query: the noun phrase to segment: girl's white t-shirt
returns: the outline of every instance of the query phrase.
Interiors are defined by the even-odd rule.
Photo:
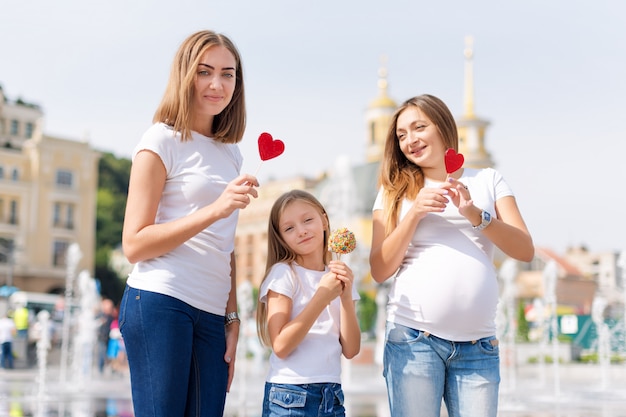
[[[393,278],[387,309],[387,319],[392,322],[423,331],[451,341],[470,341],[495,335],[495,319],[499,293],[496,272],[493,264],[494,244],[479,231],[474,230],[471,223],[459,213],[457,207],[450,202],[443,213],[429,213],[419,222],[401,265]],[[496,219],[495,202],[500,198],[513,195],[510,188],[498,172],[490,168],[478,170],[465,168],[460,181],[468,187],[475,206],[487,211]],[[400,218],[404,218],[414,202],[405,199],[402,203]],[[372,210],[383,210],[383,193],[380,189]],[[441,183],[427,181],[424,187],[439,187]]]
[[[340,330],[340,300],[338,296],[329,304],[316,320],[314,324],[302,341],[287,358],[281,359],[272,352],[269,361],[269,370],[266,380],[272,383],[297,384],[314,383],[341,383],[341,362],[342,348],[339,340]],[[328,267],[323,271],[310,270],[293,263],[293,268],[285,263],[277,263],[271,269],[262,284],[259,293],[260,302],[266,303],[269,289],[292,299],[292,310],[290,320],[299,315],[312,298],[323,275],[328,272]],[[352,292],[352,297],[355,301],[360,298],[357,291],[353,285]]]
[[[231,288],[230,267],[231,254],[234,249],[234,237],[238,216],[237,210],[227,218],[220,219],[178,247],[161,256],[136,263],[127,281],[129,286],[174,297],[198,309],[215,314],[224,315],[228,296]],[[138,152],[146,150],[155,153],[162,161],[166,171],[166,180],[155,218],[155,224],[166,223],[188,215],[217,200],[228,184],[239,175],[243,160],[237,144],[224,144],[194,132],[190,141],[181,141],[179,133],[163,123],[156,123],[147,130],[133,152],[133,161]]]

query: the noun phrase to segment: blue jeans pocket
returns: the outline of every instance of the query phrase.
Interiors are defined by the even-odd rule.
[[[424,332],[391,322],[386,322],[386,342],[388,343],[402,345],[415,343],[425,337]]]
[[[336,405],[343,406],[344,404],[344,394],[342,389],[340,385],[337,385],[335,389],[334,388],[335,403]]]
[[[490,338],[484,338],[479,341],[480,350],[485,354],[490,355],[497,356],[499,353],[499,344],[498,340],[494,337]]]
[[[271,406],[275,405],[281,408],[291,409],[294,408],[304,408],[306,401],[306,391],[299,391],[292,389],[283,388],[277,387],[272,387],[269,394],[269,401]]]

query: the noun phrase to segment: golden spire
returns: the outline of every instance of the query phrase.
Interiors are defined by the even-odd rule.
[[[387,68],[387,55],[382,55],[380,59],[381,65],[378,70],[378,79],[377,84],[379,91],[378,97],[371,102],[369,108],[395,108],[396,104],[388,95],[388,84],[387,77],[388,73]]]
[[[465,36],[465,47],[464,51],[465,61],[465,95],[464,99],[465,105],[465,118],[475,118],[474,109],[474,94],[473,71],[473,36]]]
[[[387,89],[388,85],[387,76],[388,75],[387,70],[387,61],[388,59],[386,55],[382,55],[380,59],[381,59],[381,67],[379,68],[378,75],[379,76],[378,85],[380,91],[380,95],[384,97],[387,96]]]

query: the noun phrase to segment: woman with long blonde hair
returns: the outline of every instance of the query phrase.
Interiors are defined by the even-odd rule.
[[[443,399],[450,417],[496,417],[499,385],[499,355],[495,319],[499,293],[493,259],[496,247],[512,258],[529,262],[534,254],[532,239],[519,211],[513,192],[500,174],[495,169],[446,168],[445,155],[448,148],[458,152],[458,136],[454,118],[443,101],[431,95],[421,95],[405,101],[394,114],[387,136],[380,175],[380,189],[373,208],[373,230],[370,262],[372,277],[378,282],[392,281],[387,308],[386,338],[383,361],[392,417],[439,417]]]
[[[153,125],[146,131],[133,152],[129,189],[122,237],[124,254],[133,265],[120,306],[119,322],[128,357],[135,417],[213,417],[223,415],[226,395],[234,374],[234,362],[239,329],[235,283],[234,238],[239,210],[247,207],[251,197],[257,197],[255,176],[241,174],[242,156],[237,144],[242,140],[246,119],[242,62],[235,45],[224,35],[206,30],[193,33],[180,45],[173,62],[166,91],[154,116]]]

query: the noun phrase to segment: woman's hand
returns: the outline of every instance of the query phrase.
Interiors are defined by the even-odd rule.
[[[444,184],[444,188],[449,190],[449,197],[452,202],[459,210],[460,214],[467,218],[475,212],[475,208],[468,188],[466,185],[454,178],[450,177],[448,179],[448,184]]]
[[[417,218],[421,220],[423,218],[429,213],[439,213],[444,211],[448,203],[448,199],[446,196],[450,194],[447,188],[428,188],[424,187],[419,191],[411,208],[411,210],[415,213]]]
[[[245,209],[250,203],[250,196],[256,198],[258,197],[258,193],[255,187],[260,186],[257,180],[254,176],[247,174],[242,174],[229,183],[218,199],[213,204],[217,212],[221,217],[226,218],[237,209]]]
[[[239,332],[240,322],[234,322],[226,326],[226,351],[224,357],[225,362],[228,364],[228,373],[227,392],[229,392],[234,377],[236,352]]]

